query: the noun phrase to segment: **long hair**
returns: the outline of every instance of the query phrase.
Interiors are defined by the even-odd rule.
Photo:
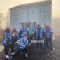
[[[10,32],[10,28],[6,28],[5,32]]]

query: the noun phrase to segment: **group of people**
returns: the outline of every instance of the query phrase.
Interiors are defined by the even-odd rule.
[[[27,54],[28,49],[27,51],[27,46],[28,46],[31,40],[37,40],[35,41],[42,40],[40,41],[44,40],[44,51],[46,48],[49,49],[51,52],[52,50],[52,37],[53,33],[51,27],[47,24],[44,25],[44,27],[40,27],[42,26],[38,24],[39,25],[35,24],[37,25],[34,25],[30,27],[23,27],[19,30],[21,31],[17,31],[14,27],[12,31],[8,28],[7,27],[4,33],[4,35],[3,44],[6,58],[9,58],[8,52],[9,54],[9,50],[11,47],[11,55],[13,55],[18,52],[20,51],[25,52],[25,56],[29,56]],[[42,43],[40,43],[40,47],[42,50]],[[38,47],[39,45],[37,42],[36,46]]]

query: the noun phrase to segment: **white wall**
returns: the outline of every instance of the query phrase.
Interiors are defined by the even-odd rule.
[[[34,6],[36,5],[32,6],[25,7],[27,6],[23,7],[15,8],[10,11],[10,18],[11,24],[10,22],[11,27],[14,26],[18,25],[17,26],[22,22],[36,22],[42,24],[47,23],[51,24],[51,4],[43,4],[41,5],[42,4],[38,5]]]

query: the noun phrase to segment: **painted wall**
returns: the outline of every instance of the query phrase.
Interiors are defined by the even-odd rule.
[[[42,4],[34,6],[36,5],[32,6],[24,7],[16,7],[12,9],[11,8],[10,15],[10,20],[11,22],[10,23],[11,27],[14,26],[18,25],[23,22],[36,22],[40,24],[42,24],[49,23],[51,26],[51,3],[46,3],[48,4]]]

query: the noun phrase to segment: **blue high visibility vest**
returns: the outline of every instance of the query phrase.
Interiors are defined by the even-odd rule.
[[[52,30],[50,29],[45,29],[45,34],[46,38],[51,38],[52,36]]]
[[[36,39],[41,40],[42,40],[43,36],[43,31],[41,27],[40,29],[36,29]]]
[[[9,46],[10,43],[11,45],[11,33],[7,32],[5,32],[4,35],[3,45],[5,46]]]
[[[24,49],[28,44],[28,40],[25,40],[25,38],[21,38],[16,42],[17,44],[17,46],[18,44],[20,49]]]

